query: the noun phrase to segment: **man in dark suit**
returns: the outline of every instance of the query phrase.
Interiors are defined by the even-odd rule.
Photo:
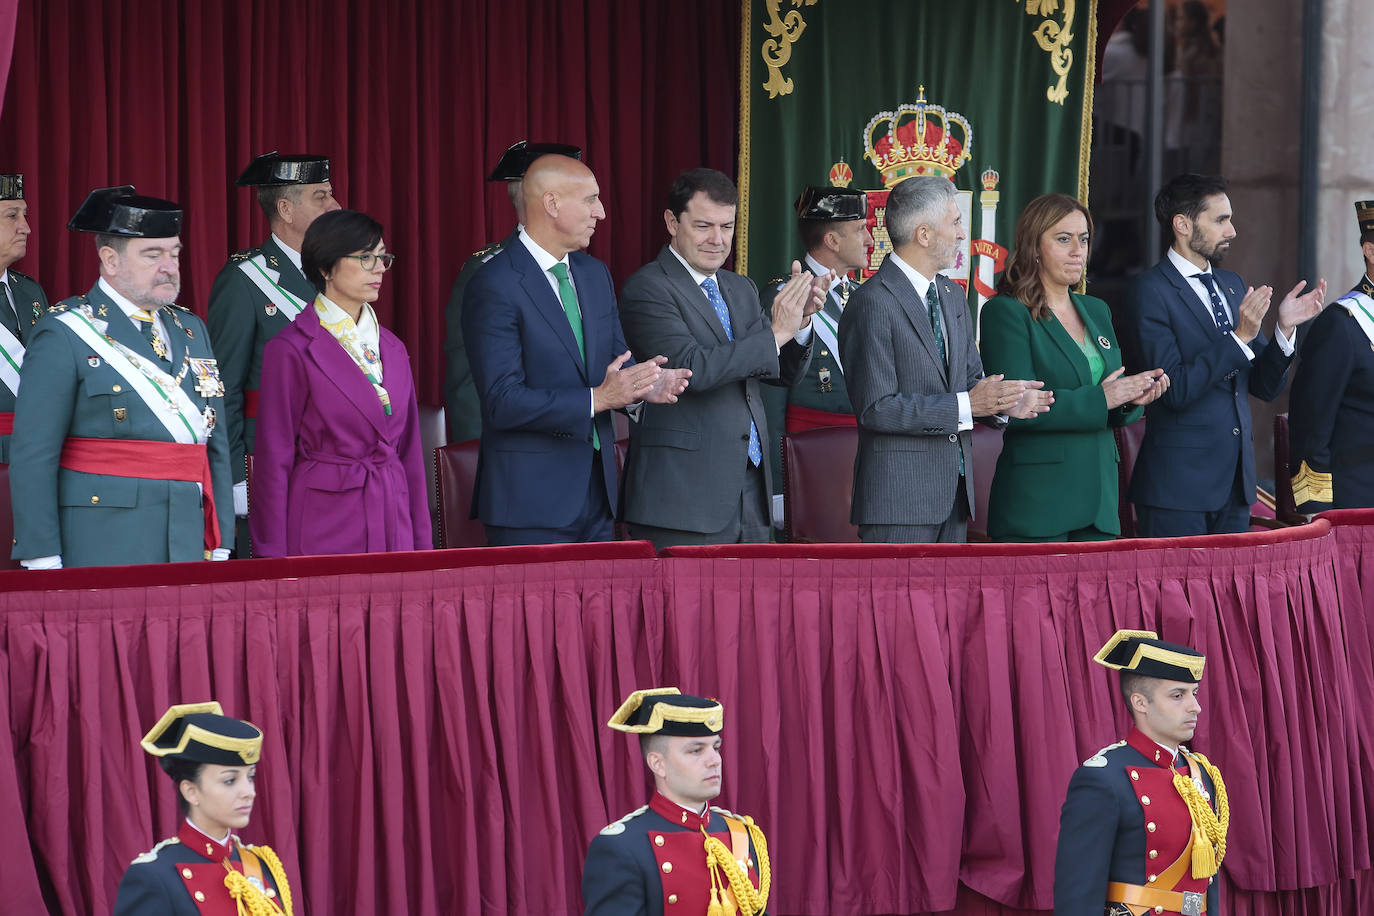
[[[673,410],[649,406],[631,430],[631,446],[625,472],[624,515],[632,536],[653,541],[658,546],[768,541],[770,471],[763,451],[769,432],[758,382],[791,385],[804,374],[811,352],[810,316],[822,305],[825,288],[794,262],[792,277],[776,296],[771,318],[764,315],[755,285],[747,278],[721,268],[732,246],[738,195],[732,180],[718,171],[701,168],[682,173],[671,187],[664,216],[671,241],[652,262],[639,269],[623,286],[621,312],[627,341],[638,358],[665,352],[672,364],[693,370],[692,388]]]
[[[178,305],[181,209],[173,202],[135,195],[132,185],[93,190],[67,226],[73,230],[95,234],[101,276],[89,293],[59,302],[34,327],[26,349],[11,452],[10,480],[14,511],[13,557],[33,569],[226,559],[235,537],[227,440],[217,420],[223,409],[224,390],[203,322]]]
[[[225,415],[220,421],[229,445],[234,484],[234,515],[244,519],[238,526],[239,556],[249,556],[248,510],[245,456],[254,450],[263,349],[267,341],[292,322],[306,304],[314,301],[315,291],[301,271],[299,251],[307,228],[320,214],[341,208],[333,193],[328,158],[311,155],[281,155],[274,151],[254,158],[236,180],[237,187],[255,187],[257,200],[268,221],[269,237],[257,247],[234,253],[216,276],[210,292],[207,323],[225,389]]]
[[[27,241],[31,232],[28,221],[21,174],[0,174],[0,463],[9,463],[9,448],[25,341],[32,333],[33,326],[48,310],[48,300],[36,281],[11,266],[27,253]]]
[[[1056,860],[1054,894],[1055,916],[1127,916],[1144,912],[1189,916],[1218,913],[1219,895],[1215,878],[1224,855],[1230,810],[1220,771],[1202,755],[1188,750],[1182,743],[1193,739],[1201,709],[1197,696],[1205,664],[1204,655],[1188,647],[1162,641],[1153,632],[1119,630],[1093,659],[1098,663],[1121,672],[1120,690],[1134,723],[1126,739],[1099,750],[1073,773],[1062,809]]]
[[[1187,174],[1171,179],[1155,198],[1155,217],[1174,240],[1164,259],[1133,280],[1127,291],[1124,336],[1131,338],[1142,367],[1161,368],[1172,382],[1168,390],[1146,409],[1146,432],[1130,481],[1129,498],[1136,504],[1141,537],[1169,537],[1246,531],[1256,490],[1249,395],[1272,401],[1283,389],[1298,325],[1321,312],[1326,282],[1301,296],[1302,280],[1279,303],[1275,342],[1269,342],[1261,332],[1261,323],[1270,310],[1271,287],[1246,287],[1240,275],[1218,267],[1236,234],[1224,178]]]
[[[456,443],[477,439],[481,433],[481,412],[463,337],[463,304],[466,287],[478,270],[502,250],[516,241],[525,223],[525,208],[523,194],[523,178],[530,164],[541,156],[554,153],[581,160],[581,149],[575,146],[552,143],[529,143],[521,139],[505,151],[487,181],[504,183],[518,222],[504,239],[487,244],[466,259],[454,284],[445,311],[446,335],[444,345],[446,364],[444,389],[449,441]]]
[[[611,540],[618,493],[611,412],[644,401],[670,405],[686,387],[689,372],[665,368],[662,355],[632,365],[620,326],[610,274],[606,265],[582,252],[605,213],[594,174],[576,159],[552,153],[539,158],[527,169],[523,189],[527,222],[516,241],[497,254],[474,276],[465,293],[464,340],[482,412],[482,434],[472,514],[484,523],[490,545]]]
[[[1030,417],[1048,410],[1053,398],[1040,381],[984,377],[966,298],[960,287],[938,273],[954,265],[965,233],[953,183],[941,177],[911,177],[893,187],[886,204],[886,224],[894,247],[877,272],[852,295],[839,326],[840,349],[859,430],[851,518],[866,543],[964,542],[974,503],[971,431],[975,417],[994,426],[1005,425],[1004,416]]]
[[[683,695],[674,687],[635,690],[608,722],[610,728],[640,736],[640,750],[653,776],[655,791],[649,803],[602,829],[590,846],[583,871],[582,892],[587,916],[660,916],[678,913],[704,914],[712,912],[757,916],[765,911],[772,878],[765,837],[752,819],[709,804],[722,791],[721,738],[724,710],[718,700]]]
[[[1365,272],[1353,289],[1315,320],[1305,336],[1290,395],[1290,466],[1295,503],[1300,512],[1315,513],[1334,508],[1374,507],[1374,395],[1374,200],[1355,202]]]

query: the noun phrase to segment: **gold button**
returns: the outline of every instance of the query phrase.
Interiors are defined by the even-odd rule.
[[[1156,825],[1153,821],[1147,824],[1147,830],[1152,833],[1156,831]]]
[[[97,495],[93,495],[91,498],[91,504],[98,504],[100,501],[100,497]]]
[[[204,892],[199,891],[194,892],[194,896],[197,902],[204,902],[205,898]]]
[[[111,390],[115,393],[120,393],[122,390],[122,386],[118,384],[114,384]]]
[[[1141,795],[1141,803],[1148,806],[1151,802],[1149,796],[1145,795]]]
[[[267,888],[265,892],[267,897],[272,898],[276,896],[276,892],[271,888]]]
[[[1158,850],[1150,850],[1149,855],[1149,859],[1154,859],[1158,857]]]
[[[677,894],[670,894],[667,900],[668,904],[675,904],[678,900]]]
[[[1130,770],[1130,776],[1132,780],[1138,780],[1139,778],[1138,771],[1134,770]]]
[[[656,835],[654,838],[654,842],[656,846],[663,846],[665,841],[663,835]]]
[[[182,876],[186,879],[190,879],[194,876],[192,870],[188,868],[184,868],[182,871]]]
[[[673,867],[671,862],[665,862],[662,866],[662,870],[665,874],[667,873],[671,873]]]
[[[1162,905],[1158,905],[1154,907],[1154,912],[1157,914],[1162,914],[1164,910]]]
[[[1149,875],[1147,878],[1147,883],[1154,883],[1158,877],[1156,875]]]

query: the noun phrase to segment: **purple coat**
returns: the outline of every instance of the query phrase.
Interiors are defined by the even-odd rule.
[[[264,348],[249,519],[255,556],[317,555],[431,549],[432,535],[415,392],[407,351],[398,338],[384,327],[379,330],[384,383],[392,402],[393,414],[387,417],[374,388],[344,349],[321,325],[316,310],[308,305],[292,324],[277,334]]]

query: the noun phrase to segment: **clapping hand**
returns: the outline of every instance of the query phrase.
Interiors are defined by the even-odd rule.
[[[1317,316],[1324,309],[1326,290],[1326,280],[1320,279],[1315,287],[1306,294],[1299,295],[1300,290],[1306,285],[1306,280],[1299,281],[1280,303],[1277,324],[1284,337],[1291,339],[1297,326]]]

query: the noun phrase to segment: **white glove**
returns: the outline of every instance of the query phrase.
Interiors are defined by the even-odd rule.
[[[46,570],[59,569],[63,568],[62,560],[60,555],[51,556],[28,559],[24,559],[20,561],[21,565],[25,568],[33,570]]]
[[[246,517],[248,513],[247,481],[242,481],[233,485],[233,496],[234,512],[237,517]]]

